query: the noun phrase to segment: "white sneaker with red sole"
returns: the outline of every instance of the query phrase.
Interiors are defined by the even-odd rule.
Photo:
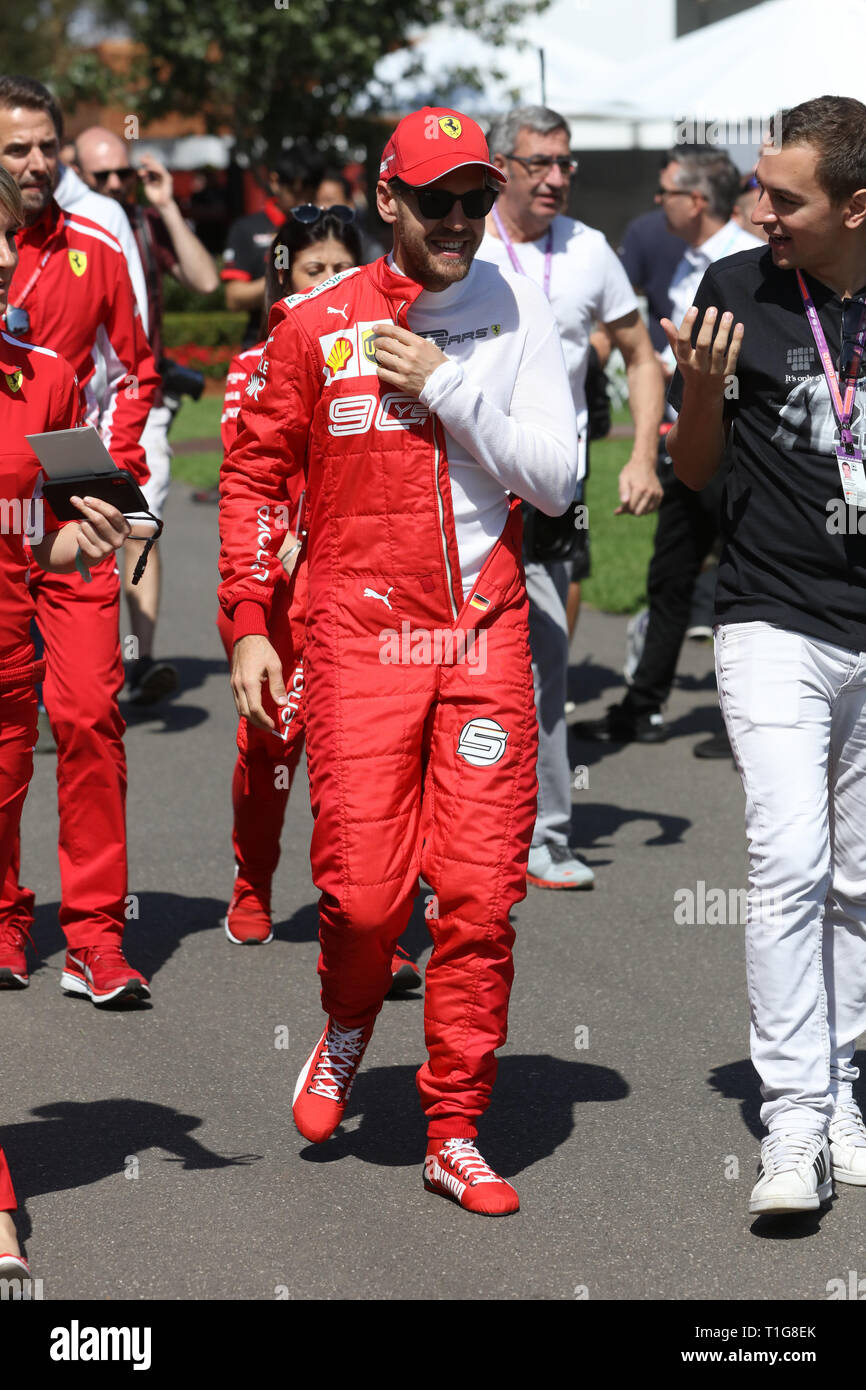
[[[293,1097],[293,1119],[301,1135],[311,1143],[321,1143],[328,1139],[342,1120],[355,1078],[373,1031],[373,1023],[357,1028],[345,1028],[330,1017],[326,1028],[298,1077]]]
[[[119,945],[113,943],[67,951],[64,968],[61,978],[61,990],[67,994],[89,997],[96,1007],[119,1001],[140,1001],[149,999],[151,993],[146,979],[129,965]]]
[[[468,1138],[451,1138],[447,1139],[429,1139],[424,1168],[424,1185],[426,1190],[448,1198],[468,1211],[489,1216],[503,1216],[519,1211],[519,1198],[514,1188],[490,1168],[477,1149],[473,1140]]]
[[[22,1280],[31,1278],[30,1268],[26,1260],[23,1256],[0,1252],[0,1279],[9,1280],[17,1279]]]

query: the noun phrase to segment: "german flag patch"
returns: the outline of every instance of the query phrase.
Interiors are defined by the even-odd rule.
[[[469,606],[483,612],[487,611],[491,605],[491,601],[476,592],[469,600]]]

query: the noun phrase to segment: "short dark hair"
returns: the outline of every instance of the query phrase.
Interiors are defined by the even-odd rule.
[[[857,189],[866,188],[866,105],[853,98],[824,95],[781,112],[781,146],[811,144],[818,152],[815,178],[834,203],[844,203]],[[776,131],[771,120],[771,134],[776,142]]]
[[[325,165],[323,158],[314,151],[301,145],[296,145],[290,149],[279,152],[271,161],[269,165],[271,172],[275,173],[279,182],[289,188],[295,189],[300,185],[301,191],[314,193],[321,181]]]
[[[288,252],[289,263],[287,269],[290,274],[296,256],[302,251],[315,244],[332,238],[347,248],[355,266],[362,263],[362,244],[359,228],[355,222],[344,223],[341,218],[326,211],[320,219],[312,224],[302,223],[290,216],[277,231],[271,245],[266,262],[264,307],[265,311],[265,325],[274,303],[292,291],[288,291],[281,285],[276,265],[277,256],[281,248]]]
[[[326,181],[339,183],[343,191],[346,204],[351,206],[352,202],[353,191],[351,182],[340,168],[333,166],[325,166],[322,170],[318,185]]]
[[[0,75],[0,108],[11,109],[19,107],[46,112],[52,120],[59,140],[63,139],[63,118],[61,109],[59,104],[48,88],[36,80],[22,75]]]
[[[680,167],[675,179],[677,188],[700,193],[706,197],[711,215],[727,222],[730,218],[736,201],[740,193],[741,175],[728,154],[715,148],[686,150],[681,147],[676,147],[668,152],[666,163],[675,163]]]

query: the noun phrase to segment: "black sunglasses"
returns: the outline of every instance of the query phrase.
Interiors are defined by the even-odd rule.
[[[292,209],[290,215],[297,221],[306,226],[311,226],[326,216],[332,215],[346,225],[355,220],[355,211],[351,207],[341,204],[336,204],[326,207],[321,207],[311,204],[302,204]]]
[[[429,189],[414,187],[395,179],[391,183],[412,194],[417,204],[421,216],[426,220],[440,220],[450,214],[455,204],[459,201],[466,217],[470,220],[484,219],[491,210],[498,195],[498,190],[487,185],[480,189],[475,189],[463,194],[453,193],[446,189]]]
[[[839,372],[842,377],[848,377],[858,355],[858,345],[857,340],[866,303],[863,298],[845,298],[842,302],[842,329],[839,365]],[[858,365],[858,377],[863,374],[863,358],[865,354],[861,353]]]
[[[19,337],[29,332],[31,324],[28,311],[23,308],[8,306],[6,312],[6,329],[12,337]]]
[[[137,172],[134,168],[127,166],[127,167],[95,172],[92,176],[96,184],[100,187],[104,186],[108,179],[113,174],[119,179],[124,181],[134,176]]]

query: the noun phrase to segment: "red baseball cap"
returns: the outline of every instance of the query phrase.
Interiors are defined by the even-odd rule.
[[[507,175],[491,162],[486,139],[479,125],[467,116],[447,108],[425,107],[408,115],[400,121],[383,152],[379,174],[386,181],[397,176],[412,186],[424,186],[459,168],[478,164],[501,184],[507,183]]]

